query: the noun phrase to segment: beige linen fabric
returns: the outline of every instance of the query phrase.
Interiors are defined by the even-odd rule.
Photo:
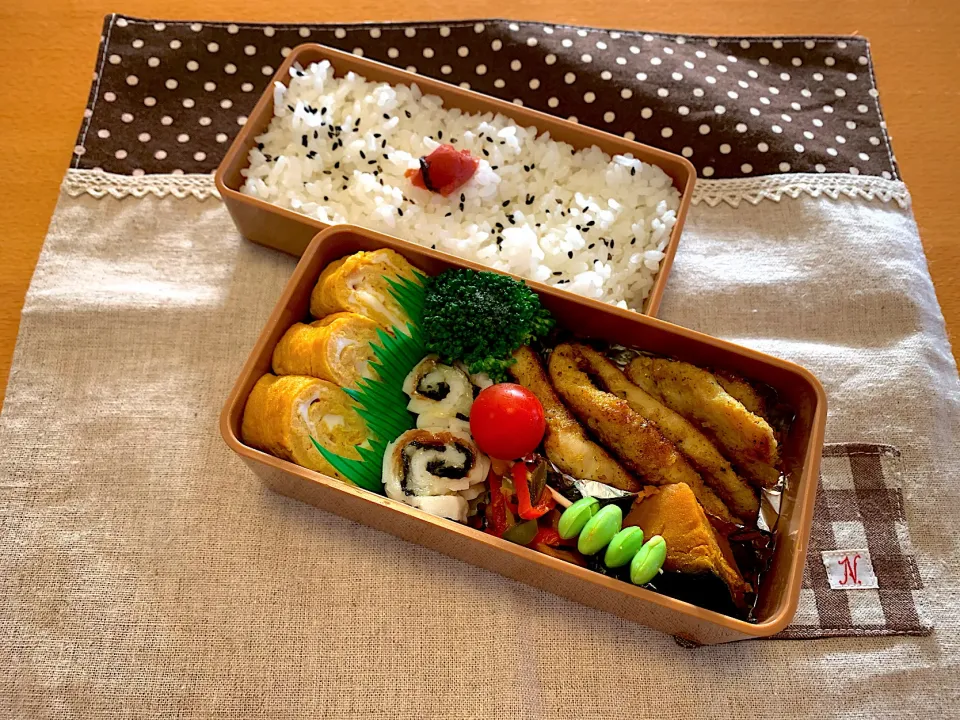
[[[894,203],[806,196],[730,207],[694,207],[668,289],[663,317],[802,362],[822,377],[831,400],[827,440],[890,443],[902,451],[909,526],[926,588],[921,599],[936,630],[931,637],[752,642],[687,651],[667,636],[538,591],[268,492],[218,438],[219,409],[295,263],[292,259],[241,240],[219,200],[149,196],[124,199],[62,196],[27,299],[0,431],[0,718],[170,717],[581,718],[887,717],[955,717],[960,699],[960,569],[955,517],[960,409],[957,376],[911,214]]]

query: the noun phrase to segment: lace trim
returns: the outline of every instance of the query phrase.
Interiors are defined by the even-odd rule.
[[[878,200],[886,203],[895,202],[904,209],[910,205],[910,194],[902,182],[870,176],[858,176],[842,174],[785,174],[741,179],[698,180],[692,201],[694,205],[704,204],[712,208],[724,203],[736,208],[743,202],[756,205],[765,200],[778,202],[785,197],[796,198],[802,195],[838,199],[842,196],[853,199]],[[133,176],[108,173],[98,170],[69,169],[62,183],[62,191],[72,197],[86,194],[100,199],[108,195],[120,199],[130,196],[140,198],[150,195],[165,197],[169,195],[179,198],[193,197],[201,201],[218,195],[211,174],[164,174]]]

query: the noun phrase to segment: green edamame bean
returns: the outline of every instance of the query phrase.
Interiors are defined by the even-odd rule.
[[[617,505],[607,505],[598,511],[594,516],[589,519],[580,534],[578,541],[578,550],[585,555],[592,555],[597,553],[605,547],[621,529],[622,517],[622,510]]]
[[[641,528],[637,526],[632,526],[623,529],[616,534],[607,547],[604,559],[606,566],[612,568],[628,565],[643,545],[644,539],[644,534]]]
[[[558,524],[558,534],[564,539],[570,539],[577,536],[582,531],[588,520],[596,514],[599,508],[599,503],[597,499],[592,497],[583,497],[567,508],[562,514]]]
[[[656,535],[648,540],[639,550],[630,563],[630,576],[631,582],[637,585],[645,585],[654,579],[663,565],[666,558],[667,546],[662,536]]]

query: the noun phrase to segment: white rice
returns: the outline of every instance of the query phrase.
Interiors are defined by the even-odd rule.
[[[292,69],[289,89],[278,82],[274,90],[275,116],[250,153],[242,192],[329,223],[354,223],[477,262],[624,307],[640,309],[652,285],[675,222],[680,197],[670,178],[657,166],[642,163],[628,155],[611,157],[595,147],[578,151],[530,127],[520,127],[503,115],[471,114],[444,109],[439,97],[422,94],[417,85],[404,86],[370,83],[353,72],[336,79],[329,61]],[[470,181],[449,197],[414,187],[404,173],[444,142],[480,158],[480,167]],[[339,148],[330,129],[341,127]]]

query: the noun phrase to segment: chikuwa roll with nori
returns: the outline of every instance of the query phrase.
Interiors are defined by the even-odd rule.
[[[272,357],[272,368],[277,375],[304,375],[330,381],[342,387],[353,387],[361,377],[370,377],[373,373],[368,363],[375,358],[371,344],[377,340],[377,323],[369,318],[354,312],[339,312],[310,323],[297,323],[290,327],[277,344]]]
[[[484,482],[488,473],[490,461],[477,447],[468,434],[454,430],[414,429],[404,433],[386,447],[383,465],[383,477],[386,493],[389,497],[438,516],[465,522],[475,501],[485,490]]]
[[[461,369],[439,363],[437,355],[429,355],[416,365],[406,378],[402,390],[411,398],[406,409],[422,417],[459,418],[463,420],[469,417],[470,409],[474,399],[473,386],[468,375]]]

